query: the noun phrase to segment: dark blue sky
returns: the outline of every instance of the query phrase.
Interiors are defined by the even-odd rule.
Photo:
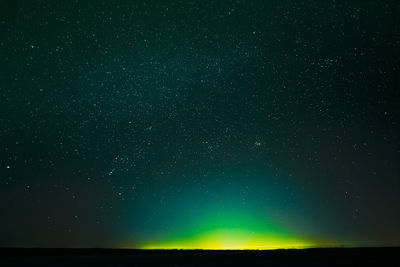
[[[203,235],[231,227],[242,231],[279,232],[316,246],[338,245],[343,246],[400,245],[400,142],[399,138],[400,62],[400,7],[398,1],[68,1],[10,1],[0,3],[0,215],[0,246],[141,247],[147,244],[166,244],[166,239]]]

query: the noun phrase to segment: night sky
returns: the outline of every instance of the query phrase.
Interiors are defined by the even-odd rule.
[[[169,1],[63,1],[2,0],[0,7],[0,246],[34,247],[189,248],[229,249],[346,246],[400,246],[400,2],[395,0],[335,1],[304,0],[216,1],[191,0]]]

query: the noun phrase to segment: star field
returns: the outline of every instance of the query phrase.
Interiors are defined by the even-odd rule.
[[[396,1],[240,1],[76,1],[3,1],[0,5],[0,215],[0,246],[175,248],[267,248],[335,246],[400,246],[400,135],[399,103],[400,97],[400,4]]]

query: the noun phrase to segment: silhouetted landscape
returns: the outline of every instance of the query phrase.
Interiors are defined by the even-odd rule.
[[[143,250],[118,249],[19,249],[9,248],[1,249],[1,266],[396,266],[396,257],[400,252],[400,248],[389,247],[391,248],[329,248],[294,250],[271,250],[267,251],[249,250]]]

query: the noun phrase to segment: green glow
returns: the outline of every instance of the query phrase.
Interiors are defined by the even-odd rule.
[[[313,244],[299,239],[276,235],[264,234],[241,229],[219,229],[210,232],[186,237],[181,239],[173,239],[146,244],[141,247],[143,249],[267,249],[290,248],[303,248],[312,247]]]
[[[143,249],[258,249],[301,248],[306,248],[316,246],[312,242],[297,237],[289,232],[282,229],[275,224],[265,218],[256,218],[248,216],[245,212],[233,212],[225,211],[224,215],[218,214],[209,215],[207,220],[201,221],[183,232],[181,231],[174,235],[167,233],[161,233],[159,237],[140,246]]]

